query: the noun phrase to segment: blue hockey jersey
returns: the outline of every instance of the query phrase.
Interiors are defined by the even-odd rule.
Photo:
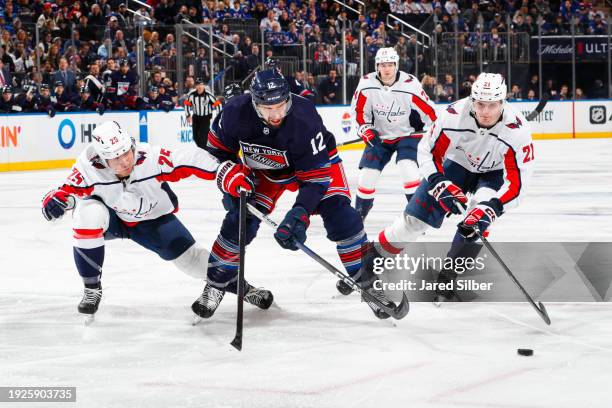
[[[325,127],[313,103],[297,95],[292,95],[292,107],[279,128],[267,126],[259,117],[253,106],[250,94],[234,97],[216,117],[211,126],[207,143],[207,150],[222,161],[226,160],[239,161],[240,152],[243,163],[258,174],[276,183],[286,184],[296,182],[300,185],[298,195],[294,205],[303,207],[310,213],[314,212],[330,184],[331,164],[340,161],[337,152],[335,138]]]

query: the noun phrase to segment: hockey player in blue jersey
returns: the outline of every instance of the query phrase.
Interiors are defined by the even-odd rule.
[[[242,161],[255,185],[255,192],[250,198],[252,204],[266,214],[272,212],[278,199],[285,190],[297,191],[297,198],[274,234],[276,240],[284,249],[297,250],[295,242],[304,243],[311,216],[315,214],[322,216],[328,239],[336,243],[339,256],[348,274],[382,302],[389,303],[382,291],[375,291],[372,287],[373,276],[360,274],[362,250],[367,241],[361,218],[351,204],[349,189],[333,136],[325,127],[313,104],[304,98],[291,94],[288,82],[275,68],[257,72],[250,86],[250,93],[234,97],[214,120],[208,136],[207,149],[222,162],[219,172],[232,171],[240,164],[239,153],[242,153]],[[233,203],[224,202],[228,211],[211,252],[208,271],[207,282],[202,294],[192,305],[192,309],[199,317],[208,318],[212,316],[227,291],[235,293],[237,288],[237,270],[239,261],[238,234],[239,212],[235,197]],[[256,235],[261,221],[250,215],[247,220],[247,245]],[[272,304],[273,298],[271,291],[260,291],[263,297],[259,307],[265,308]],[[368,304],[379,318],[390,317],[373,304]],[[251,289],[247,283],[245,293]]]

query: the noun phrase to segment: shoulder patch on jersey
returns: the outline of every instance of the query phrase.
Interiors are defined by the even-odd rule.
[[[139,151],[137,152],[138,156],[136,161],[136,165],[140,165],[145,161],[146,157],[146,152],[142,151]]]
[[[446,110],[450,113],[453,114],[457,114],[459,113],[455,110],[454,105],[455,104],[452,104],[448,106]]]
[[[102,161],[102,159],[98,156],[100,155],[94,155],[90,160],[91,165],[95,168],[98,169],[104,169],[106,168]]]
[[[362,78],[364,79],[368,79],[368,76],[366,75]]]
[[[516,121],[511,123],[506,124],[507,127],[511,129],[517,129],[521,127],[522,125],[522,121],[517,117],[515,117]]]

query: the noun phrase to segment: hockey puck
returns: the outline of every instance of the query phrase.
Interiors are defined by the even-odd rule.
[[[517,349],[517,353],[520,355],[525,356],[532,356],[534,353],[532,349],[519,349],[521,348]]]

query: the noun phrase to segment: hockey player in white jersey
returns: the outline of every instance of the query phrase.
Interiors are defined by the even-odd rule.
[[[44,217],[49,221],[61,218],[66,211],[73,208],[74,256],[76,267],[85,284],[84,295],[77,309],[81,314],[92,315],[97,311],[102,295],[101,277],[104,258],[104,241],[118,238],[129,239],[156,253],[164,260],[172,261],[177,268],[192,276],[203,278],[208,267],[208,251],[199,248],[191,234],[175,215],[179,208],[177,198],[167,183],[194,176],[207,180],[217,179],[217,183],[224,192],[237,195],[240,187],[252,192],[252,183],[245,177],[240,164],[225,162],[220,165],[218,160],[204,150],[191,147],[172,151],[145,143],[136,144],[135,140],[113,120],[95,127],[92,142],[79,156],[69,176],[61,186],[49,192],[43,199],[42,210]]]
[[[422,180],[415,194],[402,215],[380,233],[374,247],[378,253],[373,256],[393,256],[397,254],[431,227],[439,228],[445,218],[453,214],[463,215],[463,220],[459,223],[448,256],[452,258],[476,256],[481,247],[477,240],[476,228],[486,236],[488,227],[499,217],[518,205],[529,183],[531,168],[535,160],[530,125],[521,113],[505,102],[508,87],[500,74],[481,73],[472,87],[471,95],[452,104],[441,114],[419,145],[418,159]],[[456,278],[456,272],[443,269],[437,281],[448,282]],[[450,298],[454,295],[452,291],[438,291],[438,297]],[[467,193],[473,194],[472,206],[468,201]]]
[[[395,152],[402,179],[404,192],[409,201],[419,184],[419,173],[417,165],[417,147],[422,135],[412,133],[429,127],[436,118],[433,106],[416,77],[398,70],[399,56],[393,48],[380,48],[377,53],[375,59],[376,72],[370,73],[362,78],[354,94],[352,108],[357,124],[358,135],[366,144],[359,166],[360,172],[355,207],[364,220],[373,205],[376,185],[382,171]]]

